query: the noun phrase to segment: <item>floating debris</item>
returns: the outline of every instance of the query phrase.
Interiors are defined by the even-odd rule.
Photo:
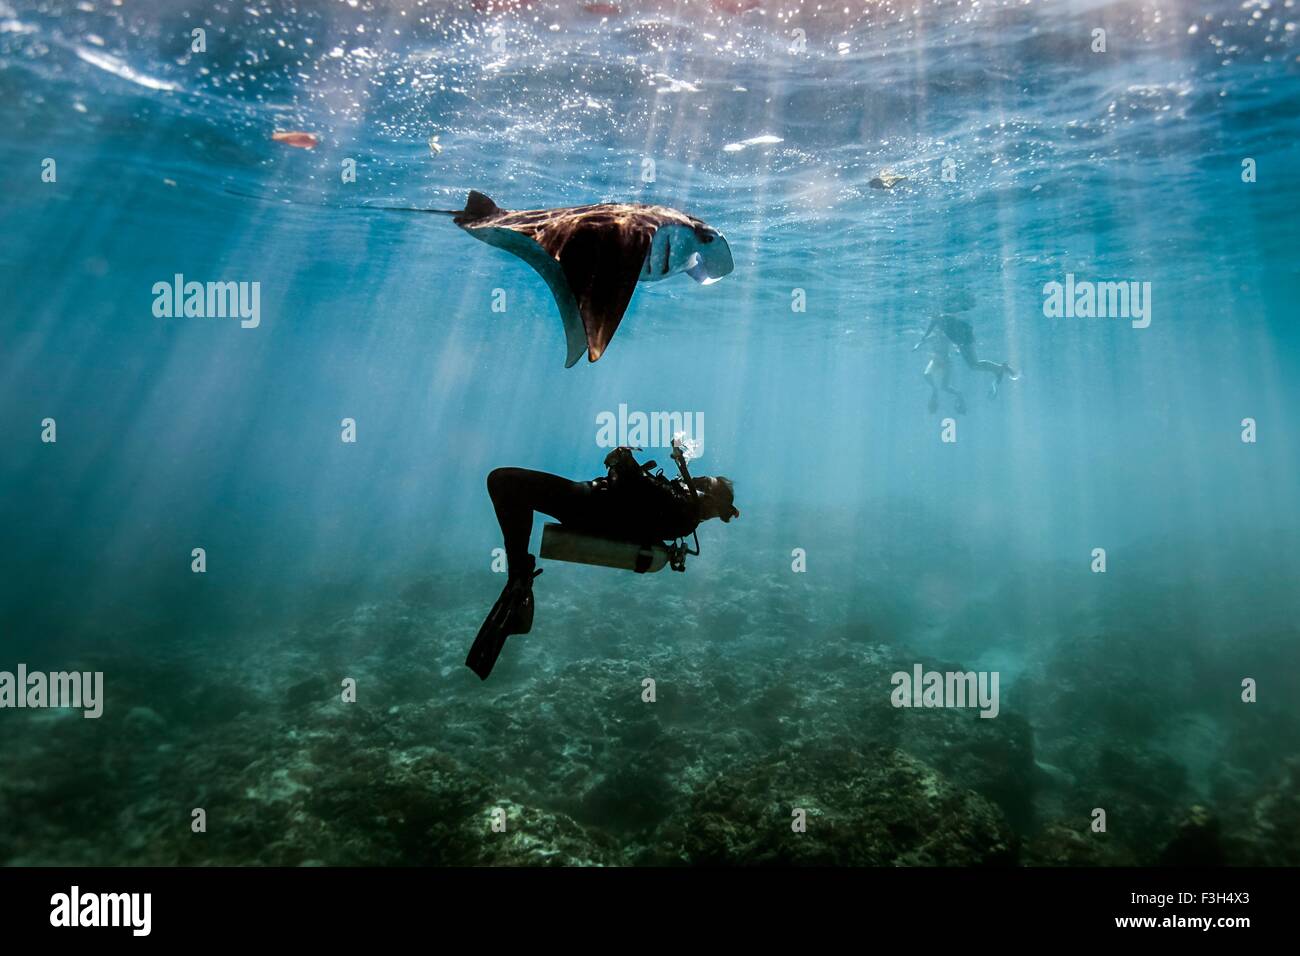
[[[678,80],[666,74],[658,73],[649,80],[649,85],[655,88],[657,93],[700,93],[699,87],[688,81]]]
[[[483,13],[497,13],[530,9],[533,5],[532,0],[473,0],[472,7],[477,11]]]
[[[319,143],[318,137],[310,133],[298,131],[287,131],[275,130],[271,136],[274,141],[298,148],[309,149],[315,148]]]
[[[436,156],[440,155],[443,149],[442,145],[439,142],[439,135],[431,135],[428,140],[428,145],[432,156]]]
[[[79,58],[88,63],[120,78],[151,90],[169,92],[181,90],[177,84],[141,73],[133,69],[120,59],[111,55],[77,46],[73,50]]]
[[[770,145],[783,142],[783,138],[769,134],[765,134],[724,146],[724,152],[737,152],[751,146],[762,145]]]
[[[875,177],[870,180],[869,187],[880,189],[892,189],[897,183],[906,179],[906,176],[899,175],[885,169]]]

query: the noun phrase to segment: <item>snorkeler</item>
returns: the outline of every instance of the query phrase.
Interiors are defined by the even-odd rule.
[[[542,573],[529,549],[534,511],[550,515],[561,523],[564,553],[556,549],[556,558],[625,568],[640,572],[660,569],[667,558],[676,570],[684,570],[684,555],[699,553],[687,550],[684,544],[665,545],[692,536],[701,522],[716,517],[727,523],[741,513],[735,508],[733,483],[725,477],[690,477],[681,443],[674,439],[672,455],[681,477],[670,480],[662,472],[652,473],[655,463],[639,464],[628,447],[615,448],[606,458],[607,476],[581,483],[538,471],[516,468],[497,468],[488,475],[487,486],[504,539],[509,579],[480,629],[465,663],[482,679],[487,679],[508,636],[530,632],[534,613],[532,580]],[[549,556],[544,535],[542,557]]]
[[[969,323],[950,315],[940,315],[932,320],[913,350],[919,350],[938,328],[941,334],[934,337],[931,346],[932,356],[923,373],[932,390],[928,408],[931,413],[937,411],[940,386],[946,392],[955,396],[955,411],[960,414],[967,410],[962,393],[950,385],[950,344],[956,347],[968,366],[973,370],[990,372],[996,377],[990,388],[990,397],[996,397],[999,386],[1004,376],[1017,381],[1018,375],[1009,364],[978,359],[975,349],[973,329]]]

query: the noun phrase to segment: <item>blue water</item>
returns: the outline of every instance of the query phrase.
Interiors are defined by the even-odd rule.
[[[601,472],[597,416],[620,409],[682,412],[704,420],[701,472],[731,476],[741,520],[704,525],[688,573],[647,578],[552,564],[538,583],[538,636],[511,640],[491,684],[442,666],[401,697],[476,702],[580,662],[724,646],[773,677],[834,642],[865,642],[1003,673],[1004,692],[1046,749],[1054,722],[1078,725],[1042,687],[1138,685],[1133,714],[1094,730],[1173,755],[1197,800],[1245,800],[1296,746],[1297,388],[1300,215],[1300,16],[1292,0],[1233,3],[853,3],[818,13],[811,4],[537,4],[223,3],[0,3],[0,167],[7,171],[0,244],[0,636],[3,658],[57,669],[93,650],[128,672],[136,655],[189,654],[255,684],[243,641],[281,649],[304,674],[326,621],[393,604],[417,578],[443,594],[411,621],[412,653],[457,662],[502,583],[490,565],[500,541],[483,478],[494,466],[519,465],[587,479]],[[736,271],[708,288],[681,277],[642,286],[601,361],[564,370],[564,333],[544,283],[526,266],[436,217],[377,212],[364,204],[458,208],[471,187],[514,209],[639,200],[684,209],[725,233]],[[930,413],[919,336],[933,315],[954,308],[974,326],[979,353],[1022,373],[990,399],[989,378],[953,362],[969,411]],[[1151,283],[1151,320],[1045,317],[1043,286],[1069,275]],[[188,280],[260,283],[260,326],[225,318],[155,318],[151,287],[180,273]],[[1263,677],[1260,725],[1235,726],[1244,676]],[[823,693],[805,720],[859,705],[797,679],[793,693]],[[406,667],[361,632],[378,675]],[[272,141],[275,129],[313,132],[311,151]],[[890,690],[839,674],[865,700]],[[884,169],[907,177],[889,190],[868,185]],[[207,549],[207,574],[189,571],[195,547]],[[1106,575],[1091,573],[1094,548],[1107,549]],[[340,441],[342,419],[356,420],[357,442]],[[40,441],[45,418],[57,421],[57,443]],[[68,859],[27,847],[16,860]],[[1268,742],[1244,755],[1234,734]],[[206,51],[191,51],[193,28],[206,30]]]

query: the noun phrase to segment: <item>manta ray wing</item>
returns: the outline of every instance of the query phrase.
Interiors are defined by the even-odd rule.
[[[586,334],[589,361],[596,362],[606,349],[627,309],[634,292],[656,227],[633,217],[591,215],[571,232],[557,251],[556,255],[581,314]]]
[[[567,351],[565,368],[573,367],[588,349],[588,339],[580,309],[560,264],[531,237],[515,229],[489,226],[481,226],[470,230],[475,236],[492,245],[510,252],[528,264],[546,281],[560,314],[565,330]]]
[[[611,340],[629,304],[656,231],[668,214],[687,221],[685,216],[674,211],[629,204],[602,204],[559,209],[514,211],[501,210],[484,194],[472,192],[466,209],[454,221],[481,240],[510,252],[529,263],[548,283],[565,325],[568,348],[567,367],[572,367],[585,349],[591,362],[598,361]]]

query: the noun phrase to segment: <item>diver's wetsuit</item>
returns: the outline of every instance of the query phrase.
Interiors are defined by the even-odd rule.
[[[609,476],[585,482],[574,481],[552,474],[520,468],[497,468],[488,475],[487,486],[504,538],[508,565],[513,569],[528,565],[529,545],[534,511],[546,514],[572,529],[646,544],[686,537],[693,533],[700,522],[696,492],[681,480],[672,481],[645,473],[628,451],[621,449],[609,456]]]

